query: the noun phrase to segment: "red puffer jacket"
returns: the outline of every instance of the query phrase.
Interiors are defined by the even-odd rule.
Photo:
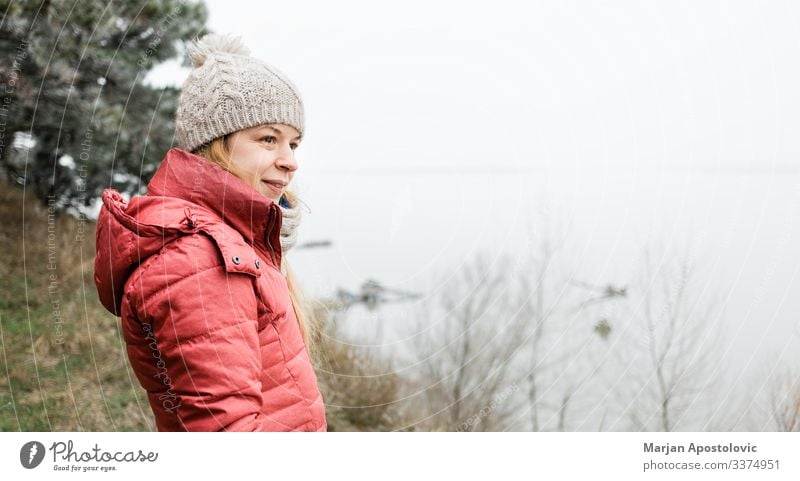
[[[273,201],[209,161],[177,148],[169,151],[148,186],[147,196],[136,196],[127,204],[114,189],[105,189],[96,234],[95,282],[101,302],[111,312],[120,317],[129,360],[140,383],[146,389],[159,431],[325,431],[327,427],[322,396],[291,303],[287,283],[279,268],[282,254],[279,241],[282,212]]]

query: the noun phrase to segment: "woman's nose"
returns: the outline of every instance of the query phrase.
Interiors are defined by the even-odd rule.
[[[291,147],[287,145],[281,149],[280,154],[276,162],[279,167],[284,167],[292,171],[296,170],[298,166],[295,158],[294,151]]]

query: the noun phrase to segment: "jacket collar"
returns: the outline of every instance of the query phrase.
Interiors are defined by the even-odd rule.
[[[194,203],[212,211],[228,224],[241,233],[247,242],[268,252],[273,256],[273,262],[279,267],[281,262],[280,233],[282,213],[278,205],[232,174],[226,171],[211,161],[178,148],[172,148],[168,152],[148,185],[147,196],[175,197]]]

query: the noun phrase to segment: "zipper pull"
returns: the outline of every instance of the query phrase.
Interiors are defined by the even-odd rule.
[[[194,230],[197,226],[197,217],[196,213],[192,212],[189,206],[184,208],[184,213],[186,217],[186,223],[189,229]]]

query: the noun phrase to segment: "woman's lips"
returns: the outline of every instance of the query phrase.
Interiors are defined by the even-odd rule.
[[[262,181],[262,183],[266,185],[271,191],[277,195],[279,195],[283,193],[283,187],[281,184],[269,182],[267,181]]]

